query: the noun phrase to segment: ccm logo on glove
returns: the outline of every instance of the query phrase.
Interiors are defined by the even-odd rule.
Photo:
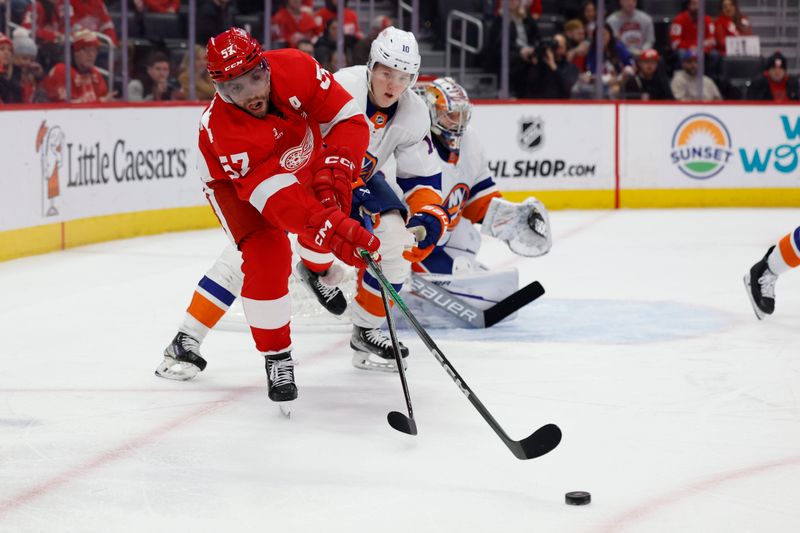
[[[323,225],[319,230],[314,240],[317,245],[321,247],[324,246],[327,230],[331,228],[332,224],[330,220],[326,220]]]
[[[352,172],[355,168],[354,163],[348,158],[336,155],[327,156],[324,160],[324,165],[335,165],[339,164],[349,168]]]

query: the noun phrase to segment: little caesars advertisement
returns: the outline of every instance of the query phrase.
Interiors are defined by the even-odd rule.
[[[538,104],[480,105],[474,107],[471,125],[478,133],[491,169],[501,190],[510,191],[551,190],[614,190],[615,116],[613,104],[587,105]]]
[[[0,231],[95,216],[155,209],[203,205],[202,184],[194,171],[200,107],[159,107],[155,108],[126,108],[55,110],[5,112],[0,114],[0,130],[10,132],[2,146],[3,171],[0,181],[9,193],[0,198]]]
[[[793,188],[800,187],[800,113],[797,106],[747,105],[737,106],[623,106],[621,112],[621,181],[623,189],[708,189]]]

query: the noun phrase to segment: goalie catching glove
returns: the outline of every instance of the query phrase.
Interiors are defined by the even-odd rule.
[[[338,207],[331,207],[313,214],[308,220],[308,225],[305,231],[305,237],[312,239],[314,243],[321,247],[328,248],[339,259],[350,266],[363,267],[367,266],[359,254],[360,250],[367,250],[378,261],[377,252],[380,245],[379,239],[360,226],[358,222],[341,212]]]
[[[449,215],[443,207],[438,205],[425,205],[412,215],[406,226],[409,231],[413,234],[416,240],[416,245],[410,250],[403,251],[403,257],[412,263],[417,263],[428,257],[446,230],[449,222]]]
[[[357,185],[356,180],[356,167],[350,150],[346,148],[329,147],[322,152],[312,168],[312,177],[310,181],[310,186],[316,198],[325,208],[336,207],[345,213],[350,213],[353,187]],[[360,179],[357,181],[362,184]]]
[[[548,212],[544,205],[535,198],[531,197],[520,203],[515,203],[499,198],[492,199],[482,222],[481,233],[493,236],[506,242],[511,250],[518,255],[529,257],[534,257],[546,254],[552,248],[552,238]]]

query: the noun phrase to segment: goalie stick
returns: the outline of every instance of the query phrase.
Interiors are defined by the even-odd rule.
[[[546,292],[543,287],[537,280],[531,283],[508,296],[488,309],[482,310],[450,292],[445,288],[434,283],[417,274],[411,273],[411,291],[416,295],[430,302],[473,328],[489,328],[540,297]]]
[[[389,282],[378,268],[375,262],[367,251],[361,251],[361,255],[382,287],[400,309],[420,338],[461,391],[503,442],[516,457],[521,460],[539,457],[553,450],[560,443],[562,435],[560,428],[554,424],[546,424],[527,437],[519,441],[511,439],[450,363],[435,343],[416,319]]]

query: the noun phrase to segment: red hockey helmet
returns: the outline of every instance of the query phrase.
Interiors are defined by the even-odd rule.
[[[207,69],[211,78],[219,82],[233,79],[258,66],[262,60],[262,49],[258,41],[243,29],[234,27],[214,37],[210,38],[207,44]]]

